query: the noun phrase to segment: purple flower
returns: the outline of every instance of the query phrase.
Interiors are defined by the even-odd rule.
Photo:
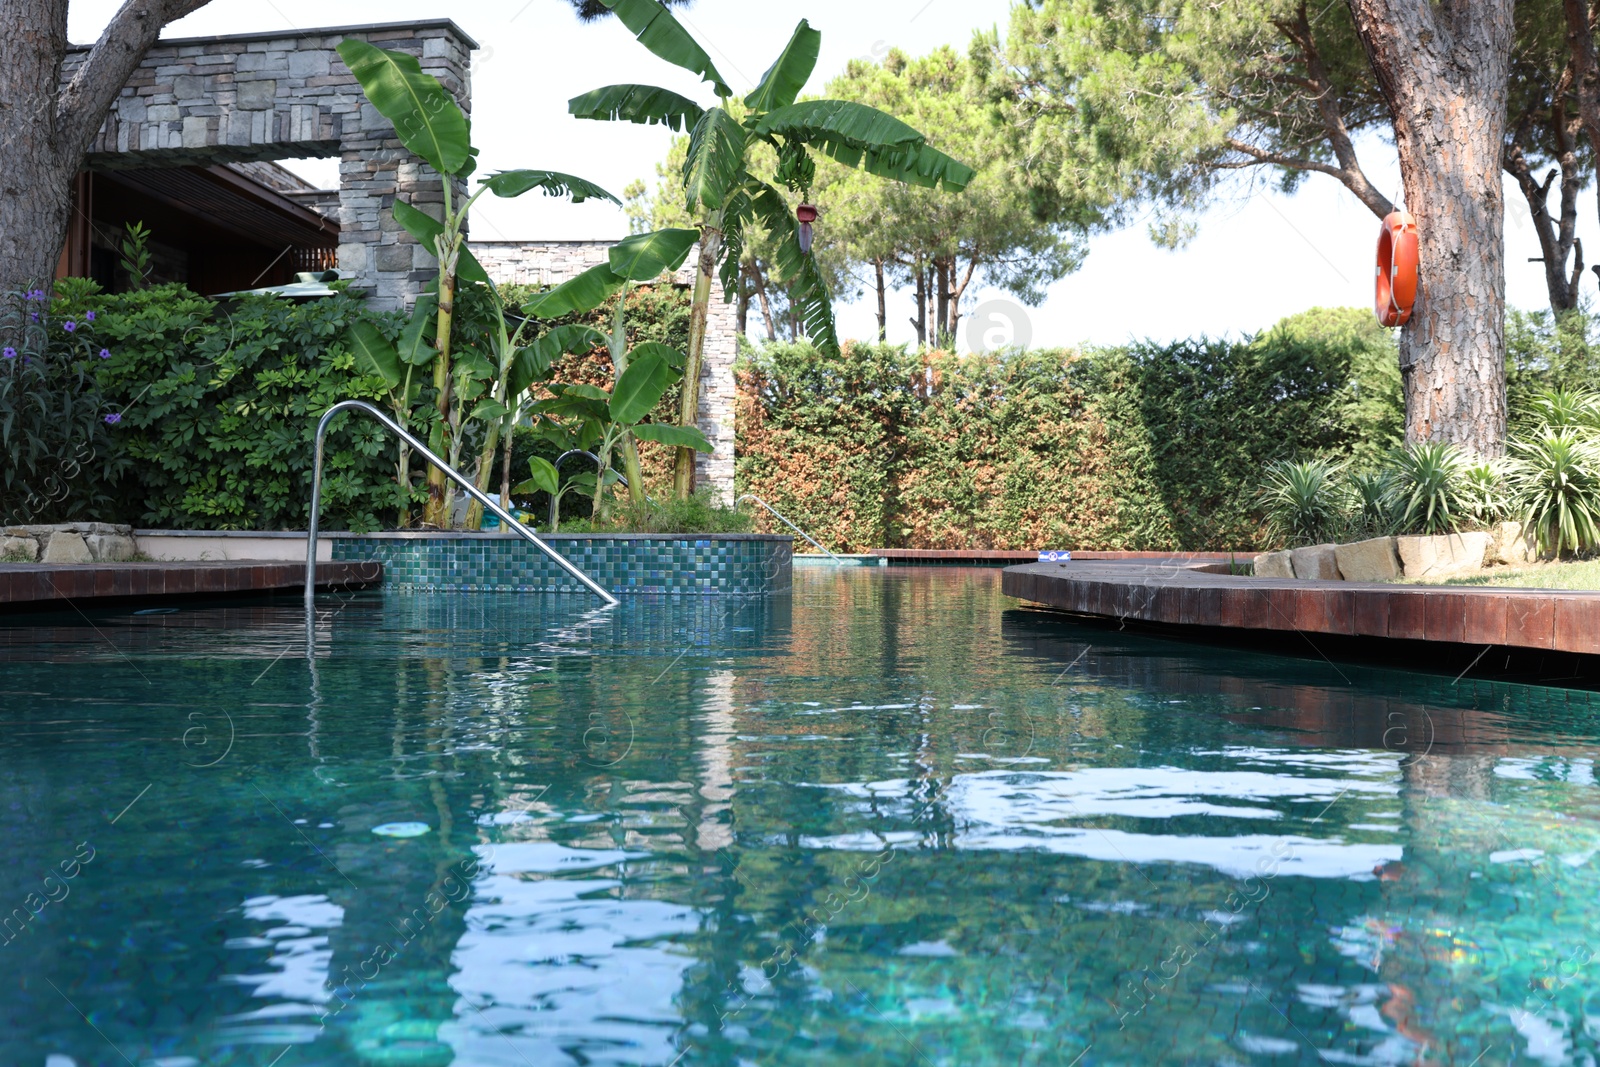
[[[108,349],[103,348],[99,354],[99,358],[106,360],[112,357]]]
[[[96,313],[92,310],[87,310],[85,317],[87,321],[92,322],[96,319]]]
[[[31,321],[35,323],[39,322],[40,318],[39,313],[36,311],[31,313]]]
[[[65,331],[70,333],[75,331],[77,327],[76,322],[68,319],[64,324]]]
[[[104,420],[107,425],[114,425],[120,422],[122,417],[121,413],[114,413],[116,412],[105,415]]]
[[[17,352],[15,348],[7,345],[3,350],[0,350],[0,356],[9,360],[13,360],[17,357]]]

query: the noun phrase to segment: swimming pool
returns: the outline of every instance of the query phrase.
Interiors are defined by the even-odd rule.
[[[905,1064],[1587,1063],[1600,1043],[1596,714],[1588,695],[1170,643],[1017,609],[991,570],[797,569],[793,595],[744,600],[637,598],[608,613],[577,597],[368,595],[322,601],[313,661],[296,605],[1,619],[0,884],[0,1064],[216,1065]]]

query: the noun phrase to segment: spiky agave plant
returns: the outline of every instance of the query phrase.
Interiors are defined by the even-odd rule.
[[[1345,491],[1352,522],[1364,535],[1382,535],[1391,532],[1395,524],[1392,503],[1393,490],[1390,477],[1385,470],[1352,472],[1345,478]]]
[[[1540,391],[1531,398],[1528,407],[1534,423],[1539,429],[1554,431],[1570,430],[1585,434],[1600,431],[1600,392],[1577,389],[1559,388]]]
[[[1462,474],[1459,496],[1463,513],[1476,525],[1485,526],[1504,520],[1511,514],[1512,508],[1504,461],[1482,460],[1466,466]]]
[[[1275,540],[1304,544],[1316,543],[1331,531],[1341,517],[1338,481],[1343,465],[1320,458],[1298,461],[1278,461],[1269,465],[1257,498],[1264,512],[1269,531]]]
[[[1524,522],[1533,530],[1541,553],[1553,555],[1593,551],[1600,546],[1600,447],[1592,437],[1570,429],[1554,430],[1548,429],[1511,440],[1508,482]]]
[[[1386,464],[1391,486],[1391,507],[1398,516],[1398,526],[1403,532],[1427,534],[1451,533],[1458,529],[1463,513],[1462,491],[1469,460],[1457,445],[1439,441],[1427,441],[1408,444],[1391,452]]]

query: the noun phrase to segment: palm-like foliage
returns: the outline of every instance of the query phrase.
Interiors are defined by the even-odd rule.
[[[1529,403],[1530,412],[1541,429],[1558,432],[1566,430],[1586,432],[1600,431],[1600,393],[1584,390],[1558,388],[1541,391],[1533,396]]]
[[[1462,492],[1469,461],[1457,446],[1445,442],[1427,441],[1407,445],[1392,452],[1388,464],[1391,478],[1392,506],[1402,531],[1429,534],[1449,533],[1456,531],[1463,516]]]
[[[1534,531],[1541,553],[1558,554],[1600,549],[1600,449],[1593,437],[1570,429],[1546,429],[1510,442],[1509,483],[1527,525]]]
[[[1459,489],[1460,504],[1465,515],[1478,525],[1483,526],[1504,520],[1513,510],[1505,475],[1504,464],[1488,460],[1468,464],[1464,469]]]
[[[1394,525],[1392,480],[1387,471],[1358,472],[1347,475],[1345,489],[1353,526],[1363,533],[1377,535],[1389,533]]]
[[[1269,465],[1258,499],[1264,511],[1270,532],[1275,540],[1303,544],[1318,543],[1332,531],[1342,514],[1338,481],[1343,465],[1319,458],[1302,461],[1279,461]]]
[[[928,145],[923,134],[890,115],[861,103],[836,100],[796,102],[817,61],[822,36],[802,18],[784,49],[736,111],[730,105],[732,91],[705,51],[659,0],[601,0],[655,56],[700,76],[714,90],[719,102],[706,108],[682,95],[652,86],[628,84],[606,86],[570,99],[569,112],[580,118],[627,121],[692,131],[682,176],[687,208],[696,215],[701,240],[685,378],[699,380],[711,275],[719,273],[726,292],[737,279],[745,229],[756,223],[768,231],[780,247],[775,259],[777,281],[789,285],[791,302],[811,339],[824,352],[838,354],[838,341],[830,297],[810,251],[801,247],[797,222],[780,191],[752,175],[746,161],[751,147],[765,142],[778,152],[777,180],[806,198],[816,171],[812,150],[879,176],[916,185],[960,191],[974,175],[973,169]],[[689,495],[693,452],[680,449],[674,484],[680,499]],[[695,425],[699,391],[684,389],[679,425]]]

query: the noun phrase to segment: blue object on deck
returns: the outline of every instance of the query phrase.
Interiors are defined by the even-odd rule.
[[[1038,561],[1043,562],[1068,562],[1072,559],[1070,550],[1040,550],[1038,553]]]

